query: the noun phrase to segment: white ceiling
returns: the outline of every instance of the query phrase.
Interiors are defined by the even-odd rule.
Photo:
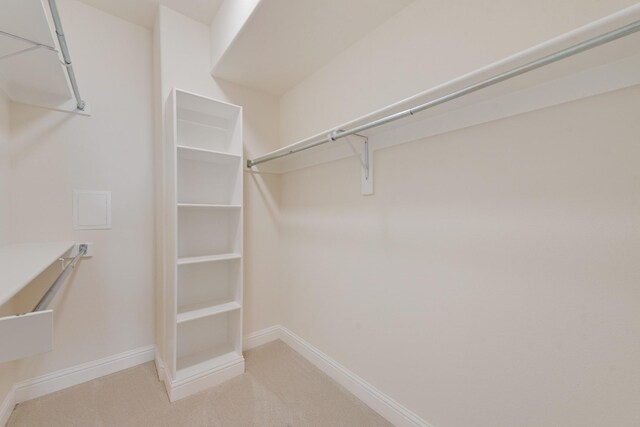
[[[145,27],[152,28],[159,4],[164,5],[184,15],[208,25],[210,24],[218,9],[223,0],[79,0],[87,4],[111,14]]]
[[[252,88],[280,95],[320,68],[331,59],[406,6],[414,0],[262,0],[214,68],[215,76]]]

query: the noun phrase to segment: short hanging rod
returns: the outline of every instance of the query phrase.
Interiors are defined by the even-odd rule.
[[[358,133],[407,117],[491,86],[513,78],[580,53],[640,31],[640,20],[587,40],[507,71],[486,79],[420,105],[347,130],[334,131],[328,134],[326,138],[300,147],[277,150],[270,154],[247,161],[247,167],[250,168],[259,164],[287,156],[296,153]]]
[[[34,312],[44,310],[46,310],[48,306],[64,283],[66,279],[75,267],[81,257],[87,253],[88,247],[86,244],[80,244],[78,253],[68,265],[64,268],[62,272],[50,287],[32,311]]]
[[[64,62],[72,89],[76,100],[78,110],[84,110],[85,106],[85,101],[82,100],[78,87],[68,48],[62,27],[62,25],[55,0],[48,0],[56,32]]]

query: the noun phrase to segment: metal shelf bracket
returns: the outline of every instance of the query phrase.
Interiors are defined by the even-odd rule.
[[[358,158],[361,166],[361,195],[374,195],[373,178],[373,154],[369,142],[368,137],[358,134],[352,135],[361,138],[363,143],[362,148],[360,151],[354,146],[349,136],[346,137],[346,141],[356,157]]]

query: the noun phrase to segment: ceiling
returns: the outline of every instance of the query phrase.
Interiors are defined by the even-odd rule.
[[[208,25],[210,24],[218,9],[223,0],[79,0],[84,3],[126,20],[148,28],[152,28],[159,4],[166,6],[184,15]]]
[[[214,76],[249,87],[278,95],[283,93],[323,66],[331,59],[408,5],[413,0],[262,0],[213,69]]]

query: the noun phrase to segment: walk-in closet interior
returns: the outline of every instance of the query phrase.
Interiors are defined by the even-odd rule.
[[[0,0],[0,426],[201,426],[240,427],[285,426],[562,427],[640,427],[640,2],[625,0]]]

